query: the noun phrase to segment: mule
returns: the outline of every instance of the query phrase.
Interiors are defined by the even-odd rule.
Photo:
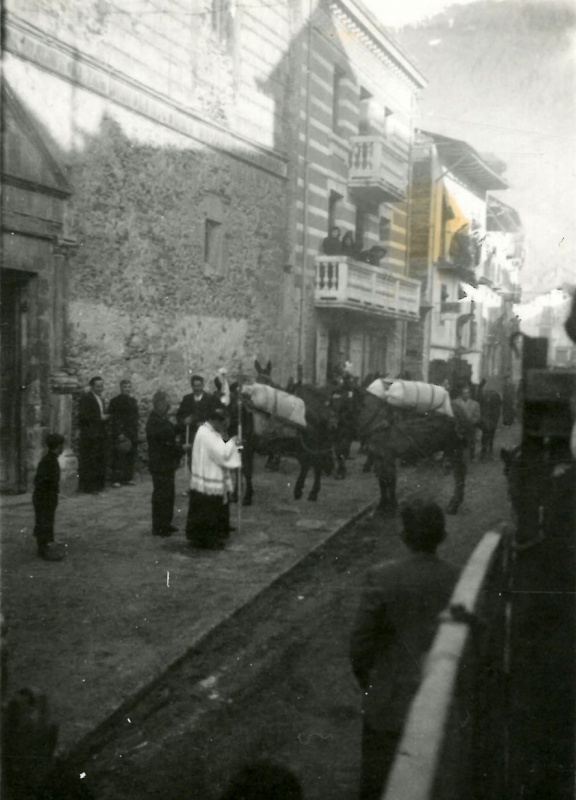
[[[364,390],[358,418],[359,435],[366,440],[368,450],[379,485],[380,493],[379,510],[384,513],[395,512],[397,508],[397,459],[409,462],[419,458],[432,456],[442,451],[449,464],[454,478],[454,491],[447,508],[447,513],[456,514],[464,498],[466,474],[466,441],[467,421],[456,408],[454,418],[435,412],[423,414],[401,409],[394,409],[383,400]]]
[[[300,471],[294,487],[294,497],[299,500],[303,495],[305,483],[308,473],[312,468],[314,475],[313,485],[307,499],[316,502],[321,488],[321,478],[323,470],[331,471],[332,437],[337,421],[331,405],[328,391],[304,384],[296,387],[293,394],[303,400],[305,405],[307,427],[302,430],[283,425],[276,419],[260,415],[259,424],[264,424],[265,429],[259,432],[257,439],[258,451],[267,454],[271,457],[293,457],[299,462]]]

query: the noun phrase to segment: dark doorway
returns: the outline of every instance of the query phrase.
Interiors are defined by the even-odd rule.
[[[0,462],[0,491],[14,493],[25,491],[22,437],[22,399],[23,387],[22,364],[22,343],[25,326],[24,321],[25,309],[26,277],[15,271],[2,269],[1,274],[0,315]]]

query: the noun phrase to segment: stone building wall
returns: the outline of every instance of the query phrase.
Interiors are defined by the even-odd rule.
[[[190,371],[203,373],[210,382],[220,366],[252,376],[254,358],[271,359],[279,371],[285,349],[285,327],[294,310],[285,295],[291,291],[290,248],[285,119],[288,91],[284,66],[273,74],[279,58],[289,47],[289,9],[280,3],[262,12],[250,5],[225,21],[224,30],[213,30],[208,3],[186,4],[173,1],[155,22],[153,4],[145,1],[137,14],[116,2],[56,3],[39,1],[25,5],[8,3],[4,71],[18,97],[54,147],[67,174],[71,192],[65,229],[77,242],[66,267],[67,323],[64,366],[84,385],[95,374],[103,375],[107,398],[117,393],[119,379],[130,377],[144,414],[155,388],[168,388],[175,404],[189,388]],[[40,369],[39,397],[48,392],[48,369]],[[207,219],[219,229],[216,238],[210,234]]]

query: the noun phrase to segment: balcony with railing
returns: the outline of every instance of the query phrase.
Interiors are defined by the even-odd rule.
[[[368,205],[377,205],[383,202],[393,202],[402,201],[406,194],[408,178],[408,162],[381,136],[358,135],[351,137],[350,142],[348,185],[351,194]]]
[[[416,320],[420,319],[420,282],[395,273],[383,267],[357,261],[341,256],[320,256],[316,259],[315,304],[319,308],[333,308],[357,311],[368,314],[385,316],[397,319]]]

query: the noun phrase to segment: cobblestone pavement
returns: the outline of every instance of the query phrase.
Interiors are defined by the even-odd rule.
[[[184,535],[187,502],[183,469],[179,471],[175,523],[181,530],[169,539],[157,539],[150,534],[150,477],[142,475],[136,487],[110,489],[101,497],[75,496],[61,500],[57,515],[57,538],[68,543],[67,560],[55,564],[37,559],[32,534],[33,514],[28,498],[5,501],[2,522],[3,611],[8,623],[10,691],[31,684],[47,692],[60,727],[60,746],[63,751],[75,745],[128,698],[153,681],[203,637],[328,538],[334,531],[378,498],[375,477],[361,473],[362,457],[349,461],[349,475],[344,482],[325,477],[318,503],[292,500],[291,491],[297,472],[296,463],[284,460],[280,473],[267,473],[259,457],[255,468],[255,505],[242,511],[242,524],[225,551],[205,553],[188,549]],[[464,562],[470,550],[470,539],[481,535],[489,519],[505,512],[505,488],[499,464],[473,464],[470,470],[466,500],[459,516],[450,519],[452,560]],[[451,477],[443,475],[437,464],[401,470],[400,497],[424,489],[445,504],[451,493]],[[502,431],[497,445],[513,443],[516,432]],[[458,530],[474,530],[459,542]]]

